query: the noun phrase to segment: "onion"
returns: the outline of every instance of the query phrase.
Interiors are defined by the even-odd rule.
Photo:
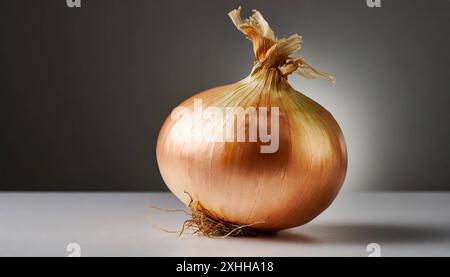
[[[296,34],[288,38],[276,39],[274,33],[258,10],[249,19],[241,20],[240,7],[228,13],[234,24],[253,44],[256,61],[250,75],[239,82],[207,90],[187,99],[176,108],[162,126],[157,143],[157,160],[162,177],[171,191],[192,210],[191,219],[187,221],[187,227],[196,227],[198,232],[207,235],[242,235],[260,232],[281,230],[301,225],[313,219],[329,206],[341,188],[346,174],[347,162],[346,146],[341,130],[331,114],[318,104],[292,88],[287,81],[288,74],[295,73],[309,79],[320,78],[335,82],[334,76],[314,69],[299,57],[291,57],[292,53],[301,49],[302,38]],[[227,118],[230,107],[244,112],[245,119],[239,125],[239,112]],[[204,115],[196,115],[200,107]],[[204,113],[209,109],[208,116]]]

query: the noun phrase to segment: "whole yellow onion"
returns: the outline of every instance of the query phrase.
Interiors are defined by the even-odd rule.
[[[248,77],[236,83],[204,91],[184,101],[176,109],[192,113],[188,116],[172,115],[167,118],[159,134],[157,145],[157,160],[162,177],[169,188],[180,200],[197,212],[199,207],[207,220],[216,222],[219,229],[228,224],[263,231],[276,231],[301,225],[313,219],[330,205],[341,188],[346,174],[347,162],[346,146],[341,130],[331,114],[318,104],[292,88],[286,79],[289,74],[296,73],[309,79],[320,77],[334,82],[334,76],[317,70],[307,64],[299,57],[291,57],[292,53],[299,50],[302,42],[300,35],[294,35],[286,39],[277,39],[262,15],[256,10],[249,19],[241,20],[240,7],[229,14],[237,28],[252,41],[256,59],[254,68]],[[246,111],[244,123],[239,126],[237,117],[224,117],[220,112],[230,107],[239,107]],[[199,125],[202,139],[179,139],[173,134],[195,134]],[[200,104],[204,110],[213,107],[215,111],[207,116],[195,117],[195,110]],[[277,137],[271,137],[271,141],[261,139],[262,124],[267,124],[267,134],[277,132]],[[265,120],[251,121],[249,111],[256,111],[256,118],[260,120],[265,113]],[[255,140],[250,128],[258,126],[259,139]],[[243,129],[244,140],[235,139]],[[214,230],[213,234],[224,234],[221,230]],[[229,138],[225,134],[233,134]]]

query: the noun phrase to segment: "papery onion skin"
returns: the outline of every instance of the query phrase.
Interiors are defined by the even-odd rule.
[[[336,196],[344,182],[347,166],[347,155],[345,141],[339,126],[331,114],[317,103],[292,88],[278,68],[265,68],[237,83],[207,90],[188,99],[178,106],[193,109],[194,99],[201,99],[204,107],[213,106],[221,108],[230,107],[279,107],[280,112],[279,125],[280,134],[278,151],[274,153],[260,153],[261,142],[180,142],[173,139],[171,132],[178,120],[168,117],[162,127],[158,137],[156,153],[158,165],[162,176],[169,189],[188,206],[191,198],[199,203],[219,220],[242,225],[250,225],[256,223],[252,228],[265,231],[277,231],[301,225],[313,219],[329,206]],[[185,128],[192,128],[186,124]],[[218,128],[224,127],[218,124]]]
[[[238,142],[197,143],[191,142],[182,143],[174,141],[170,133],[176,121],[168,117],[160,132],[157,144],[157,159],[161,174],[169,189],[185,204],[189,204],[190,199],[186,192],[219,219],[243,225],[264,222],[253,226],[261,230],[275,231],[301,225],[311,220],[329,206],[339,192],[345,177],[347,162],[346,148],[342,132],[331,114],[315,102],[291,88],[287,81],[275,71],[271,73],[281,89],[273,90],[253,91],[255,98],[247,105],[280,107],[280,139],[278,152],[272,154],[260,153],[260,143]],[[257,87],[268,80],[248,78],[240,82],[232,85],[211,89],[193,96],[179,105],[193,109],[193,99],[202,99],[205,107],[211,105],[223,107],[237,105],[241,97],[235,97],[222,104],[216,102],[235,90],[237,86],[246,86]],[[259,92],[262,96],[256,97]]]

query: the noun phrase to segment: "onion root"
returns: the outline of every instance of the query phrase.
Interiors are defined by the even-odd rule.
[[[148,208],[170,213],[174,212],[177,213],[184,213],[188,218],[183,224],[181,230],[177,231],[167,230],[155,225],[152,226],[167,233],[177,233],[179,237],[187,233],[194,235],[201,235],[210,238],[214,238],[221,239],[229,237],[243,237],[256,236],[271,235],[275,232],[263,231],[251,227],[265,222],[263,221],[257,222],[250,224],[242,225],[218,219],[214,216],[197,201],[192,198],[189,193],[185,192],[191,199],[188,206],[190,212],[183,210],[165,209],[152,205]]]
[[[232,236],[258,236],[272,234],[271,232],[263,231],[252,228],[251,227],[264,222],[257,222],[250,224],[242,225],[229,222],[215,218],[214,216],[197,201],[191,201],[188,207],[191,209],[190,218],[185,221],[179,235],[182,235],[186,230],[191,230],[193,234],[197,234],[212,238],[224,238]]]

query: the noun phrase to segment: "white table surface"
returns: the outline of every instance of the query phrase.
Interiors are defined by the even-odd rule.
[[[67,256],[66,246],[73,241],[81,246],[81,256],[369,256],[366,248],[369,243],[380,244],[381,256],[450,256],[450,193],[341,193],[331,207],[309,224],[280,233],[272,237],[213,239],[187,235],[180,238],[152,227],[154,223],[167,229],[179,229],[184,219],[183,214],[170,214],[148,210],[147,206],[151,204],[167,208],[184,208],[175,197],[168,193],[0,193],[0,256]]]

